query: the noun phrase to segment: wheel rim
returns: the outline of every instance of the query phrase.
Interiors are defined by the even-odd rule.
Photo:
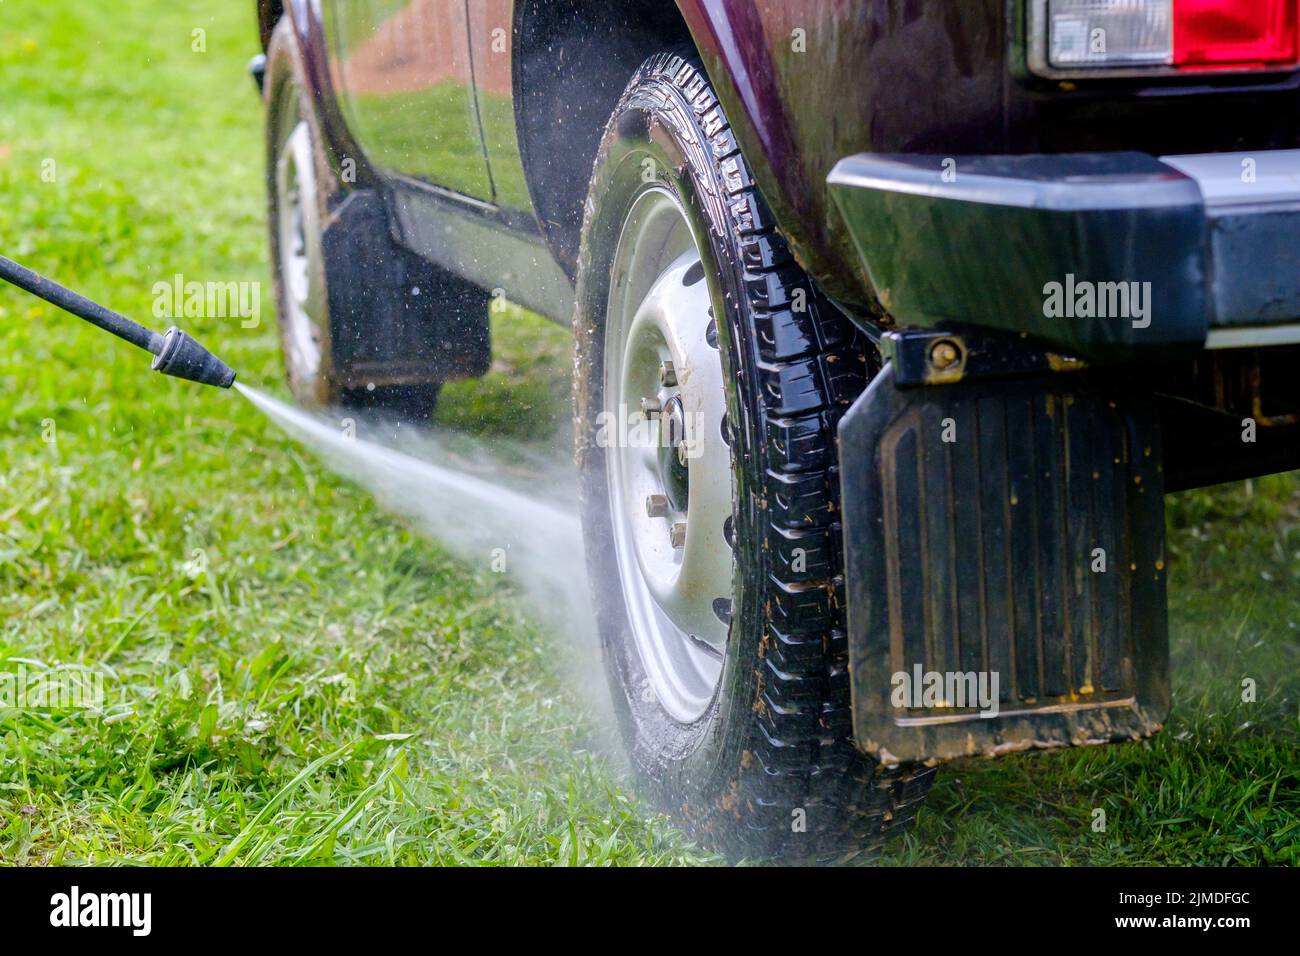
[[[725,528],[732,513],[731,453],[722,438],[726,398],[715,332],[711,336],[711,299],[699,245],[678,200],[665,190],[652,187],[632,205],[614,257],[606,332],[604,382],[607,470],[617,564],[631,631],[649,685],[633,691],[653,694],[673,719],[691,723],[706,711],[720,680],[727,641],[733,559]],[[648,402],[648,417],[641,414],[643,400]]]
[[[319,239],[316,186],[309,128],[304,120],[298,119],[294,110],[290,120],[296,120],[280,152],[276,165],[279,260],[284,296],[283,323],[287,348],[290,352],[292,365],[303,379],[312,380],[319,374],[321,360],[321,330],[324,320],[322,280],[323,272]]]

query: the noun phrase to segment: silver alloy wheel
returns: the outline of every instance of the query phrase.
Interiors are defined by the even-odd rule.
[[[278,156],[276,172],[279,254],[286,313],[284,320],[286,347],[292,352],[290,363],[302,380],[311,381],[319,375],[321,360],[320,328],[325,320],[323,277],[315,170],[309,128],[305,120],[297,119]]]
[[[614,257],[605,337],[604,402],[608,486],[619,576],[635,642],[651,691],[674,720],[691,723],[706,711],[720,680],[728,635],[733,558],[724,528],[732,513],[732,470],[730,450],[722,438],[725,396],[720,354],[710,341],[711,299],[699,245],[676,197],[657,186],[642,193],[629,212]]]

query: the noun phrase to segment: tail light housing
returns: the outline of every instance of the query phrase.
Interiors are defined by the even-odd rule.
[[[1300,0],[1033,0],[1030,9],[1030,66],[1037,72],[1051,76],[1106,76],[1175,75],[1214,72],[1290,71],[1300,67]]]

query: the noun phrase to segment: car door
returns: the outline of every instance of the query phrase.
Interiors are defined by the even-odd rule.
[[[372,165],[488,202],[492,200],[492,189],[477,111],[466,0],[327,0],[327,30],[336,90],[351,131]]]
[[[517,130],[513,92],[513,37],[511,28],[516,0],[474,0],[469,5],[469,33],[477,94],[477,104],[493,186],[495,203],[504,209],[531,215],[532,205],[525,179]]]

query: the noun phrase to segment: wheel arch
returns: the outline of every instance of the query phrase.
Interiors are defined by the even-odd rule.
[[[284,0],[258,0],[257,7],[259,34],[262,48],[265,53],[269,45],[275,27],[284,14]]]
[[[555,258],[572,277],[575,273],[584,205],[597,149],[607,122],[629,79],[648,57],[663,50],[693,46],[690,30],[676,6],[656,0],[631,0],[624,4],[611,4],[604,0],[515,0],[513,12],[513,58],[512,68],[517,130],[525,177],[541,229]]]

